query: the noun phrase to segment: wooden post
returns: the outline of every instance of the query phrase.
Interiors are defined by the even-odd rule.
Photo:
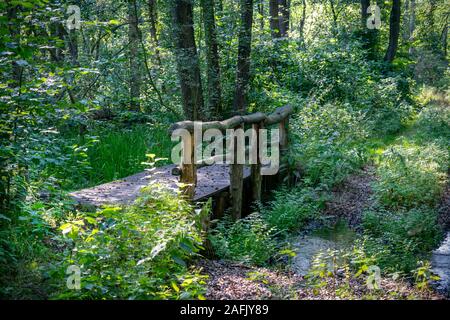
[[[216,200],[216,201],[213,212],[213,219],[219,219],[223,217],[225,210],[226,207],[228,202],[229,194],[227,191],[224,191],[219,194]]]
[[[285,155],[288,149],[288,131],[289,117],[287,117],[285,118],[279,122],[280,145],[280,156]]]
[[[259,133],[263,126],[263,121],[252,125],[253,129],[256,133],[256,137],[257,159],[257,163],[251,165],[251,175],[252,197],[252,201],[260,201],[261,199],[262,180],[261,171],[260,150],[259,146],[260,140]]]
[[[289,116],[288,116],[279,122],[280,154],[280,159],[279,157],[280,165],[280,170],[277,175],[277,183],[280,184],[284,182],[286,177],[286,167],[282,166],[283,162],[283,158],[286,154],[288,151],[288,130]]]
[[[237,220],[241,218],[242,203],[243,191],[243,172],[244,164],[237,164],[237,138],[233,135],[233,144],[232,142],[234,155],[233,163],[230,166],[230,193],[232,204],[232,209],[231,213],[234,220]],[[239,129],[244,127],[243,124],[236,127],[235,126],[235,130]]]
[[[195,164],[194,157],[195,147],[193,134],[190,134],[188,139],[183,139],[183,161],[182,159],[180,182],[186,185],[182,189],[182,193],[189,199],[193,199],[195,192],[195,188],[197,181],[196,165]]]

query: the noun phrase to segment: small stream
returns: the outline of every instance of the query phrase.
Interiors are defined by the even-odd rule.
[[[310,269],[313,258],[320,252],[330,249],[334,250],[338,249],[342,249],[352,244],[356,237],[356,233],[349,228],[347,222],[344,220],[339,219],[330,225],[317,227],[310,232],[299,236],[294,241],[294,245],[297,255],[293,258],[292,265],[292,270],[296,273],[302,276],[306,275]]]
[[[433,251],[431,260],[433,272],[441,278],[437,281],[435,285],[437,290],[448,297],[450,297],[450,231],[448,231],[446,235],[445,240],[441,243],[440,247]]]
[[[297,254],[292,261],[292,270],[296,273],[302,276],[306,275],[310,269],[313,258],[321,251],[341,249],[352,245],[356,237],[356,233],[349,228],[346,220],[338,220],[329,225],[315,227],[310,231],[298,236],[297,238],[293,240],[295,250]],[[440,277],[440,280],[436,281],[434,285],[437,291],[450,298],[450,231],[448,231],[444,240],[438,248],[432,252],[431,260],[433,272]]]

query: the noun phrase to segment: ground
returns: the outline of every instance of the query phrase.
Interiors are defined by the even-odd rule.
[[[347,279],[343,276],[339,276],[327,278],[321,285],[308,286],[308,280],[304,277],[294,273],[289,265],[278,266],[279,269],[254,267],[218,260],[201,260],[198,264],[208,276],[206,298],[211,299],[245,299],[295,299],[308,300],[365,299],[443,299],[443,296],[430,290],[420,290],[408,283],[397,279],[383,278],[380,290],[369,290],[364,280],[355,278]],[[374,167],[368,165],[360,172],[350,176],[341,184],[332,191],[332,197],[327,203],[325,214],[347,219],[351,227],[357,230],[360,223],[363,209],[370,205],[372,192],[371,185],[375,178]],[[448,187],[440,206],[441,217],[442,221],[448,223],[449,205],[450,196]]]
[[[347,283],[344,277],[329,278],[321,287],[307,286],[307,279],[291,272],[246,266],[223,261],[201,260],[198,264],[209,277],[207,287],[206,298],[216,300],[247,300],[264,299],[287,300],[291,299],[306,300],[328,300],[351,299],[381,299],[385,300],[412,299],[443,299],[443,296],[428,290],[420,291],[406,282],[385,278],[381,281],[381,290],[370,291],[362,280],[350,279]]]

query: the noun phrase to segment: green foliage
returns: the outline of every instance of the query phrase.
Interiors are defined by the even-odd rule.
[[[395,271],[402,271],[408,273],[414,269],[419,257],[432,250],[439,242],[442,236],[440,228],[437,222],[437,215],[435,211],[425,207],[422,208],[415,208],[408,211],[393,212],[381,209],[364,212],[363,223],[365,233],[371,237],[366,243],[366,250],[374,254],[378,252],[377,264],[384,269]]]
[[[433,140],[445,148],[450,146],[449,138],[450,136],[450,108],[447,106],[450,101],[450,97],[445,97],[441,94],[431,91],[432,97],[428,98],[433,100],[428,101],[429,105],[422,109],[418,115],[416,123],[417,129],[417,135],[415,138],[424,141],[429,141]],[[439,104],[436,104],[436,100],[438,100]]]
[[[374,252],[375,246],[373,239],[363,235],[352,247],[339,250],[329,250],[320,252],[314,257],[310,271],[306,276],[308,283],[314,294],[318,295],[321,291],[333,295],[340,299],[387,299],[416,299],[432,293],[430,283],[438,278],[431,271],[431,266],[429,261],[413,263],[411,270],[395,269],[399,266],[387,266],[380,263],[387,252],[380,243]],[[403,272],[415,283],[415,288],[405,285],[405,281],[400,277]],[[395,286],[385,284],[395,282]]]
[[[262,216],[270,226],[272,226],[281,231],[295,231],[305,227],[308,222],[319,216],[321,209],[323,209],[325,205],[325,200],[321,194],[315,189],[308,187],[298,187],[290,190],[285,188],[274,192],[274,200],[263,207],[261,212]]]
[[[322,106],[314,104],[309,104],[300,110],[299,115],[293,121],[292,128],[293,142],[291,156],[294,162],[299,163],[305,174],[306,181],[313,184],[321,184],[327,187],[331,187],[335,184],[340,182],[350,173],[360,166],[365,160],[363,142],[369,132],[364,128],[362,115],[356,110],[352,110],[351,105],[333,105],[329,104]]]
[[[359,90],[360,100],[362,104],[361,107],[367,118],[369,127],[378,135],[387,135],[399,132],[413,113],[414,109],[409,97],[410,91],[411,81],[401,76],[377,79],[377,81],[369,79],[365,85]]]
[[[413,270],[414,276],[415,284],[419,290],[426,291],[430,291],[431,289],[431,284],[432,282],[440,279],[439,276],[434,275],[432,271],[431,270],[431,263],[428,261],[418,261],[417,265],[417,269]]]
[[[276,232],[275,228],[269,226],[259,213],[254,213],[244,218],[234,222],[229,219],[224,219],[220,221],[215,229],[211,233],[209,238],[217,255],[222,258],[230,260],[259,265],[265,265],[276,252],[277,248],[277,244],[274,238]]]
[[[169,157],[170,153],[170,149],[172,145],[164,127],[149,124],[131,127],[120,130],[115,129],[111,130],[104,129],[96,133],[98,141],[93,147],[88,150],[88,157],[91,168],[89,180],[89,185],[95,185],[102,182],[106,182],[125,177],[138,172],[144,170],[145,166],[142,162],[146,160],[146,154],[151,153]],[[164,165],[164,162],[159,163]]]
[[[377,171],[378,178],[374,186],[375,193],[380,202],[391,207],[400,207],[411,208],[418,205],[428,205],[433,206],[439,200],[446,182],[446,174],[448,163],[448,154],[433,143],[427,146],[406,145],[397,145],[390,148],[383,153]]]
[[[55,232],[55,228],[62,219],[69,214],[69,203],[61,199],[54,202],[45,204],[41,202],[27,203],[22,206],[20,213],[10,219],[0,214],[0,298],[5,299],[40,299],[48,297],[52,292],[56,279],[49,276],[58,262],[58,251],[65,245]]]
[[[140,202],[129,208],[106,209],[100,214],[82,214],[73,209],[64,192],[121,178],[145,169],[146,153],[167,157],[172,146],[166,133],[170,123],[180,120],[181,100],[171,33],[170,3],[158,0],[156,28],[158,43],[151,37],[148,13],[138,6],[139,27],[142,43],[134,59],[141,67],[140,110],[128,111],[130,97],[129,40],[126,29],[127,6],[119,6],[113,1],[81,1],[82,31],[65,32],[66,2],[27,0],[0,2],[0,208],[0,296],[10,298],[35,298],[53,296],[57,287],[60,298],[201,298],[204,277],[184,264],[199,251],[202,236],[197,226],[188,224],[195,216],[187,204],[178,198],[148,191]],[[403,129],[407,132],[407,141],[388,149],[380,158],[374,190],[384,209],[375,209],[364,216],[366,237],[360,251],[350,256],[360,263],[348,264],[353,273],[364,272],[373,259],[389,269],[411,271],[420,255],[431,249],[438,238],[434,211],[428,210],[439,201],[446,179],[450,130],[448,51],[442,30],[447,14],[443,0],[416,2],[416,31],[399,43],[399,52],[392,66],[386,66],[381,60],[389,29],[388,24],[370,35],[360,30],[359,3],[334,2],[338,16],[334,21],[329,13],[330,2],[307,2],[307,23],[302,33],[292,27],[288,38],[277,41],[271,39],[268,22],[263,27],[258,23],[262,17],[256,13],[253,28],[248,111],[269,111],[288,102],[298,109],[290,122],[290,147],[287,162],[301,186],[276,192],[273,200],[260,213],[237,222],[222,221],[210,237],[219,256],[248,263],[266,264],[277,251],[276,231],[296,231],[318,216],[325,202],[323,195],[368,161],[369,138],[382,141],[381,149]],[[223,102],[223,119],[231,115],[235,89],[239,23],[239,4],[228,0],[215,7]],[[200,63],[202,86],[206,88],[205,44],[200,7],[194,2],[194,27]],[[65,268],[72,263],[81,263],[85,285],[81,291],[65,290]],[[417,282],[421,288],[430,279],[426,264],[417,268]],[[301,20],[303,5],[291,4],[291,25]],[[416,82],[432,84],[436,89],[425,87],[414,100]],[[389,6],[382,6],[382,21],[388,21]],[[147,261],[155,247],[162,251]],[[64,237],[55,229],[63,225]],[[407,33],[407,23],[401,31]]]
[[[64,267],[75,264],[81,268],[81,290],[70,290],[61,288],[60,298],[101,299],[187,299],[202,298],[205,277],[187,265],[189,260],[197,255],[201,247],[203,239],[197,215],[189,204],[166,190],[153,186],[145,189],[142,196],[131,206],[127,208],[110,207],[98,212],[67,222],[60,226],[63,234],[73,241],[72,248],[68,254]]]

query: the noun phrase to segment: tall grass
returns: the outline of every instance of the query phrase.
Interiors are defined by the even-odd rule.
[[[144,170],[146,166],[141,163],[146,160],[146,154],[151,153],[155,154],[159,157],[169,157],[171,148],[171,142],[166,129],[162,126],[139,125],[131,128],[111,131],[103,130],[97,133],[98,141],[93,147],[88,150],[89,161],[92,168],[89,179],[89,185],[94,185],[100,183],[122,178],[140,171]],[[160,162],[159,166],[165,162]]]

